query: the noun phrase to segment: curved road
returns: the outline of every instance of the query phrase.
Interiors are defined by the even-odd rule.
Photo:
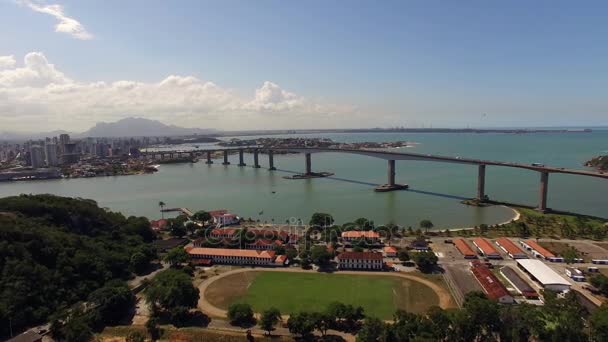
[[[213,283],[218,280],[231,275],[246,272],[264,272],[309,273],[318,273],[315,271],[310,271],[299,269],[256,269],[244,268],[226,272],[214,277],[207,279],[199,286],[200,298],[197,307],[209,316],[223,318],[227,317],[227,311],[219,308],[218,308],[206,300],[205,293],[208,287]],[[446,309],[454,306],[451,294],[445,289],[426,279],[402,273],[394,272],[384,272],[346,271],[338,271],[339,274],[361,275],[384,276],[392,276],[404,278],[410,280],[419,282],[429,287],[437,294],[439,301],[439,307]],[[285,314],[282,318],[286,319],[289,317]]]

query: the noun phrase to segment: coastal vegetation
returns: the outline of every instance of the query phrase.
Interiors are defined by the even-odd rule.
[[[150,229],[148,220],[140,217],[127,217],[101,208],[92,200],[68,198],[49,195],[23,195],[0,199],[0,291],[0,336],[7,336],[11,327],[13,332],[60,317],[68,310],[77,311],[74,305],[82,301],[97,303],[96,309],[91,310],[72,321],[74,326],[80,325],[87,327],[115,323],[129,311],[121,309],[130,305],[132,299],[125,282],[136,272],[142,271],[157,255],[150,243],[156,236]],[[57,326],[57,331],[64,330],[64,334],[71,333],[69,329]]]
[[[608,155],[601,155],[603,156],[598,156],[593,158],[585,163],[585,166],[595,168],[601,171],[608,171]]]

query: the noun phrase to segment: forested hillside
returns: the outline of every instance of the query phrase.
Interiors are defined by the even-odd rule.
[[[0,337],[8,334],[10,320],[14,333],[34,324],[45,322],[54,314],[79,301],[85,301],[90,294],[112,280],[125,280],[132,277],[132,273],[155,258],[155,251],[148,242],[154,240],[154,234],[149,228],[148,219],[141,217],[125,217],[121,214],[111,212],[101,208],[92,200],[67,198],[50,195],[23,195],[0,199]]]

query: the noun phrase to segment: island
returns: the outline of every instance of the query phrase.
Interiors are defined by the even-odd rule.
[[[596,169],[600,171],[604,171],[608,170],[608,155],[601,155],[603,156],[599,156],[595,157],[588,161],[583,164],[587,167],[591,167]]]

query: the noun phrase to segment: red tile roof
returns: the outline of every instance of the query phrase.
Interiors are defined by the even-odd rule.
[[[275,263],[280,264],[284,264],[287,259],[287,256],[285,255],[281,255],[277,256],[277,257],[275,261]]]
[[[525,240],[525,243],[533,249],[539,253],[545,258],[550,258],[555,257],[555,255],[534,241],[532,240]]]
[[[500,254],[491,244],[487,239],[481,238],[477,238],[473,239],[474,244],[482,251],[484,255],[500,255]]]
[[[214,229],[212,230],[210,235],[213,236],[235,236],[239,229],[229,228],[226,229]]]
[[[388,246],[384,247],[384,252],[389,253],[397,253],[398,251],[396,247],[392,246]]]
[[[151,220],[150,222],[150,226],[154,229],[161,229],[165,227],[168,223],[168,220],[164,219],[161,219],[157,220]]]
[[[256,250],[236,249],[214,248],[200,248],[196,247],[191,249],[187,252],[191,255],[221,256],[247,257],[262,258],[269,259],[273,259],[275,255],[275,251],[260,251]]]
[[[373,231],[346,231],[341,233],[341,237],[344,238],[379,238],[380,236],[379,234]]]
[[[476,254],[473,250],[464,239],[460,238],[454,240],[454,244],[455,246],[460,252],[462,254],[465,256],[476,256]]]
[[[471,270],[481,285],[484,290],[488,295],[489,298],[497,300],[498,299],[505,296],[510,296],[510,294],[506,288],[490,270],[484,265],[478,261],[474,261],[472,264]]]
[[[213,217],[220,216],[228,213],[228,210],[224,209],[219,209],[221,210],[214,210],[207,212]]]
[[[508,253],[512,255],[525,255],[525,252],[509,239],[504,237],[503,237],[496,239],[496,243],[500,246],[504,248],[507,252]]]
[[[339,255],[338,254],[338,259],[365,260],[383,260],[383,257],[381,253],[373,252],[344,252]]]

